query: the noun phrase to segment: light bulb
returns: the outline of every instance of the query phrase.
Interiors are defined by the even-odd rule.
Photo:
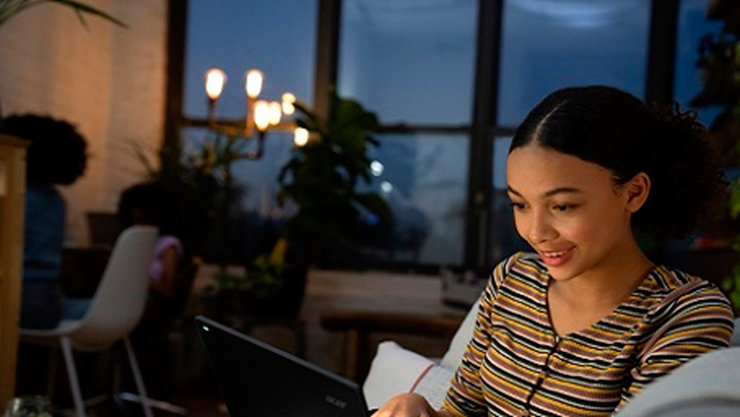
[[[381,189],[384,193],[388,193],[392,192],[394,187],[393,186],[390,182],[386,181],[382,181],[380,185]]]
[[[263,74],[260,70],[252,69],[247,72],[246,75],[245,90],[248,96],[253,99],[259,96],[261,92],[264,78]]]
[[[297,127],[294,132],[294,142],[297,146],[301,147],[307,144],[308,143],[309,133],[307,129],[301,127]]]
[[[282,104],[282,112],[287,115],[292,115],[295,111],[295,106],[291,103],[283,101]]]
[[[374,160],[370,163],[370,170],[372,175],[377,177],[381,175],[383,175],[382,174],[384,170],[384,166],[380,161]]]
[[[284,114],[289,115],[293,114],[295,112],[295,108],[294,104],[296,100],[296,98],[291,92],[287,92],[282,95],[282,110]]]
[[[207,71],[205,77],[205,86],[208,97],[212,100],[216,100],[220,95],[222,91],[227,78],[225,74],[221,69],[214,68]]]
[[[270,111],[269,106],[267,101],[260,100],[255,103],[254,108],[254,123],[258,130],[262,131],[266,130],[270,123]]]
[[[275,125],[279,124],[282,116],[281,105],[277,101],[273,101],[269,103],[269,122],[271,125]]]

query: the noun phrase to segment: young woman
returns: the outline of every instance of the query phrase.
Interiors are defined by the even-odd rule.
[[[517,231],[536,252],[518,253],[504,260],[495,268],[482,297],[474,333],[452,383],[442,410],[433,411],[423,398],[413,393],[392,398],[374,417],[461,416],[605,416],[616,412],[646,385],[701,354],[728,345],[733,329],[733,313],[727,300],[713,284],[669,267],[655,264],[639,248],[636,233],[656,239],[680,238],[689,232],[726,185],[707,145],[703,128],[691,115],[669,110],[653,110],[629,94],[609,87],[597,86],[561,89],[547,97],[529,113],[512,141],[507,164],[508,193],[512,203]]]

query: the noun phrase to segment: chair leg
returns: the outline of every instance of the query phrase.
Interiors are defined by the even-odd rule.
[[[58,363],[58,353],[56,349],[50,347],[49,352],[49,374],[47,384],[47,395],[52,399],[55,394]]]
[[[62,337],[60,339],[61,346],[65,360],[68,375],[77,417],[86,417],[85,408],[81,393],[79,382],[76,371],[70,338]]]
[[[153,416],[141,374],[138,365],[135,354],[128,337],[125,337],[123,340],[131,368],[139,394],[141,398],[141,403],[146,417],[151,417]]]

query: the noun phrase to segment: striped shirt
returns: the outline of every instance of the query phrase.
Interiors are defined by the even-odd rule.
[[[443,408],[458,416],[607,416],[618,410],[647,384],[699,355],[728,345],[733,329],[733,315],[728,300],[712,283],[662,266],[655,267],[627,299],[609,314],[585,329],[560,336],[552,328],[547,305],[548,271],[537,254],[518,253],[500,263],[494,270],[481,299],[474,333],[451,384]]]

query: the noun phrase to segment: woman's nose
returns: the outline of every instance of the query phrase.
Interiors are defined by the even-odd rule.
[[[539,244],[551,240],[557,236],[557,232],[551,223],[546,213],[533,213],[528,233],[529,241],[535,244]]]

